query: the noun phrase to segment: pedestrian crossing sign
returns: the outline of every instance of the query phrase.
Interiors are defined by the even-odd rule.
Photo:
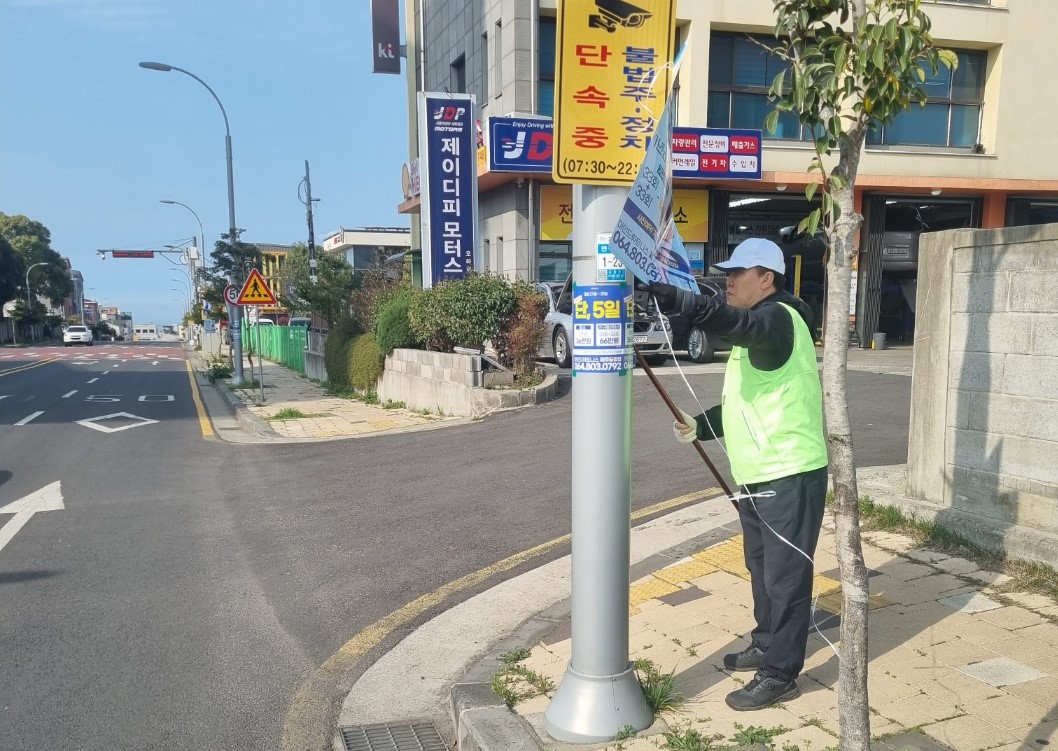
[[[258,269],[252,269],[242,288],[237,301],[237,305],[268,305],[273,306],[277,305],[277,299]]]

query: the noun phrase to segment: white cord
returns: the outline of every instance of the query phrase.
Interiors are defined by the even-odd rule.
[[[796,551],[810,563],[814,576],[814,561],[811,556],[781,535],[767,522],[759,512],[755,501],[755,497],[775,497],[775,492],[771,490],[760,493],[751,493],[746,485],[741,485],[741,492],[729,496],[730,499],[736,502],[747,498],[752,504],[758,518],[776,538]],[[693,399],[704,414],[706,410],[696,395],[680,365],[675,353],[668,328],[663,325],[662,329],[671,354],[679,374]],[[810,614],[812,626],[815,631],[832,650],[840,662],[841,657],[836,647],[820,630],[815,616],[820,595],[816,592],[811,605]],[[704,420],[708,427],[713,439],[720,446],[730,465],[730,456],[714,430],[711,422],[708,418]],[[661,309],[656,297],[652,295],[656,312],[660,313]]]

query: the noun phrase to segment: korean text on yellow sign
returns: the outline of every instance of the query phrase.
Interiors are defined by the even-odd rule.
[[[556,79],[553,177],[556,182],[631,185],[642,160],[646,144],[660,119],[669,87],[675,21],[672,0],[565,0],[559,3],[556,43]]]

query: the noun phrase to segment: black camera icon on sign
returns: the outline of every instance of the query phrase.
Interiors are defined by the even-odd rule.
[[[653,14],[647,11],[623,0],[596,0],[596,5],[600,13],[589,15],[589,28],[602,28],[611,33],[617,29],[618,25],[628,28],[635,28],[643,25]]]

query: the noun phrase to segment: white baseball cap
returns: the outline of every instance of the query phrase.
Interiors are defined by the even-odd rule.
[[[777,244],[769,240],[761,238],[750,238],[745,240],[736,247],[729,260],[711,265],[715,268],[725,271],[762,267],[773,271],[779,274],[785,274],[786,267],[782,251]]]

